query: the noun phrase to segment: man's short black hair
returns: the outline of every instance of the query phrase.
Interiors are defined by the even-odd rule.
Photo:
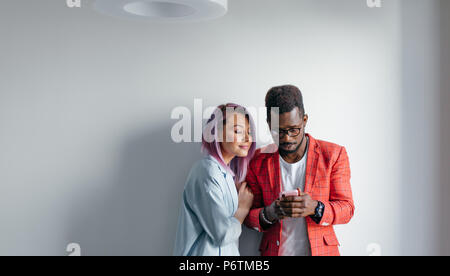
[[[267,111],[267,119],[270,123],[271,117],[271,107],[279,107],[279,114],[284,114],[282,113],[290,112],[296,107],[298,107],[300,111],[302,118],[305,113],[302,94],[300,90],[296,86],[290,85],[282,85],[284,86],[279,86],[271,88],[268,92],[265,99],[265,103]]]

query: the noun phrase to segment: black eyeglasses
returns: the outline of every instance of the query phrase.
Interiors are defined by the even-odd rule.
[[[278,137],[283,137],[287,134],[290,137],[296,137],[301,133],[301,129],[303,128],[291,128],[291,129],[284,130],[286,129],[273,130],[271,131],[273,135],[280,136]]]

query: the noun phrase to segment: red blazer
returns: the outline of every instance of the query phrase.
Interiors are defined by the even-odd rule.
[[[350,173],[349,160],[345,148],[328,142],[316,140],[308,134],[309,140],[306,174],[305,191],[315,200],[321,201],[325,206],[324,213],[320,225],[315,223],[310,217],[306,218],[308,234],[311,247],[312,256],[339,256],[338,246],[340,245],[337,239],[332,225],[345,224],[350,221],[354,213],[354,207],[350,183]],[[253,207],[245,221],[245,226],[264,233],[260,246],[261,256],[278,256],[281,238],[282,221],[275,224],[265,231],[261,228],[259,217],[262,208],[269,205],[279,197],[282,187],[279,159],[280,158],[277,147],[273,144],[263,149],[259,149],[250,163],[246,180],[254,195]]]

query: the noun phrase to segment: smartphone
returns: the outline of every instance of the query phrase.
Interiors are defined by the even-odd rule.
[[[289,197],[296,196],[300,196],[299,193],[299,191],[297,190],[294,190],[290,191],[284,191],[280,193],[280,198],[284,197],[282,196]]]

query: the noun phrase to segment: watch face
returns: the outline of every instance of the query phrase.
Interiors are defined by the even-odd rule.
[[[324,207],[322,203],[320,201],[319,203],[315,211],[316,211],[315,215],[317,216],[321,216],[321,214],[323,211],[323,207]]]

